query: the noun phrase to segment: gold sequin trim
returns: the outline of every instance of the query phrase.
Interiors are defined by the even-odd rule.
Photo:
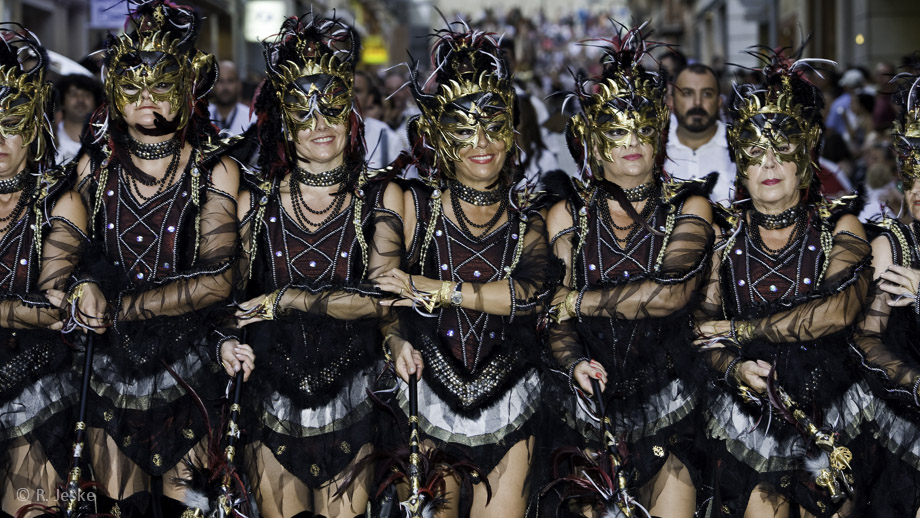
[[[115,502],[113,506],[110,510],[110,514],[120,517],[121,515],[121,511],[119,506],[117,502]]]
[[[186,429],[182,429],[182,435],[187,439],[193,439],[194,437],[194,433],[191,429],[185,428]]]
[[[110,410],[106,410],[103,415],[105,421],[111,421],[113,418],[113,412]]]
[[[318,465],[317,464],[313,464],[310,469],[311,474],[315,477],[319,475],[320,471],[320,469]]]
[[[131,445],[132,443],[132,437],[130,436],[126,436],[123,440],[123,446],[125,446],[126,447]]]
[[[155,454],[152,459],[152,461],[154,465],[159,467],[162,463],[162,459],[160,455],[159,454]]]
[[[782,488],[786,488],[789,487],[790,483],[790,477],[788,476],[783,476],[782,478],[781,476],[780,484]]]
[[[276,453],[278,455],[282,455],[286,450],[286,446],[284,445],[282,445],[277,448]]]
[[[664,457],[665,453],[664,449],[660,446],[655,445],[652,449],[653,452],[655,456],[660,457]]]
[[[351,453],[351,448],[350,444],[346,441],[343,441],[340,446],[340,448],[344,453],[349,454]]]

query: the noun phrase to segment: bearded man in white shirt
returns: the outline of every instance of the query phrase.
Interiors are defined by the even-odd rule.
[[[668,155],[663,168],[669,175],[681,179],[700,178],[712,172],[720,173],[710,198],[714,201],[728,203],[733,200],[733,185],[736,168],[730,157],[724,123],[719,119],[722,103],[718,79],[714,71],[706,65],[695,63],[682,69],[677,75],[670,99],[672,115],[666,151]]]

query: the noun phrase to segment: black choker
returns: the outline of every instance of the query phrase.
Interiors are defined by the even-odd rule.
[[[647,199],[657,190],[657,186],[654,181],[653,181],[628,189],[623,189],[627,200],[632,203],[643,201]]]
[[[0,194],[10,194],[22,190],[26,184],[31,175],[27,168],[10,178],[0,180]]]
[[[331,170],[319,173],[312,173],[296,165],[291,173],[293,180],[308,186],[319,187],[326,187],[344,183],[348,180],[349,173],[345,163]]]
[[[467,186],[456,180],[450,180],[448,185],[450,189],[456,197],[470,204],[478,206],[486,206],[498,203],[505,198],[506,192],[502,189],[496,189],[489,191],[480,191]]]
[[[797,205],[775,215],[762,213],[754,209],[751,210],[750,215],[752,225],[761,227],[768,230],[776,230],[786,228],[797,223],[804,213],[803,207]]]
[[[129,136],[127,146],[129,152],[140,159],[149,160],[156,160],[168,157],[175,154],[180,149],[178,135],[173,138],[162,142],[152,143],[143,143]]]

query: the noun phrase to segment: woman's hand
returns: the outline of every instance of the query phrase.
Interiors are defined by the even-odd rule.
[[[739,363],[735,369],[734,375],[737,381],[749,387],[753,390],[761,394],[767,391],[767,380],[770,374],[772,367],[771,363],[761,360],[747,360]]]
[[[254,323],[272,320],[277,316],[273,312],[281,309],[277,299],[278,292],[271,292],[273,293],[257,296],[239,305],[238,309],[235,313],[239,327],[241,328]]]
[[[421,354],[407,341],[396,336],[391,336],[387,342],[394,362],[394,366],[399,377],[408,383],[409,375],[415,374],[420,379],[424,365]]]
[[[892,299],[888,301],[888,306],[907,306],[915,303],[917,295],[918,285],[920,285],[920,271],[894,264],[891,264],[879,277],[885,281],[879,284],[880,289],[892,295]]]
[[[61,310],[63,310],[65,305],[64,299],[66,294],[60,290],[50,289],[45,291],[45,295],[51,304]],[[55,331],[59,331],[63,329],[63,321],[59,320],[46,327],[50,330]]]
[[[255,363],[255,356],[251,347],[247,344],[241,344],[235,339],[229,339],[222,343],[220,349],[221,363],[228,375],[235,376],[242,368],[243,374],[243,380],[248,381],[250,375],[254,369]]]
[[[605,389],[607,378],[607,373],[603,366],[598,362],[594,360],[582,360],[577,364],[573,370],[573,377],[583,391],[590,395],[594,395],[591,379],[598,380],[602,393]]]
[[[718,338],[730,338],[731,330],[731,321],[727,320],[714,320],[708,321],[697,322],[694,329],[697,337],[693,343],[698,346],[712,346],[711,340]]]
[[[379,276],[374,279],[378,288],[385,292],[397,295],[399,298],[395,300],[381,300],[381,305],[398,306],[410,306],[414,303],[413,294],[419,292],[436,293],[441,287],[442,281],[432,279],[418,275],[410,275],[399,269],[393,269]]]
[[[77,299],[76,314],[70,315],[79,325],[85,333],[88,328],[97,334],[103,334],[110,323],[107,318],[108,303],[97,284],[89,281],[79,286],[83,294]],[[67,294],[58,290],[50,289],[45,292],[50,302],[57,307],[63,309],[67,303],[66,299]],[[59,326],[55,324],[49,327],[58,331],[64,323]]]

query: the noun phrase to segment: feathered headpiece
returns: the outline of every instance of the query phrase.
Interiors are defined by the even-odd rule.
[[[267,77],[256,97],[259,138],[262,148],[261,168],[266,174],[273,175],[290,168],[290,164],[296,161],[293,143],[301,130],[315,128],[317,116],[322,115],[328,125],[344,124],[348,128],[349,138],[345,152],[345,160],[357,165],[364,160],[363,124],[356,110],[353,95],[354,74],[360,50],[360,38],[354,29],[336,18],[327,18],[308,13],[300,17],[291,17],[285,20],[280,31],[272,40],[263,42],[263,51],[267,68]]]
[[[817,154],[823,127],[822,111],[824,106],[823,96],[819,88],[807,80],[803,74],[817,63],[836,66],[836,62],[820,59],[804,59],[800,57],[807,41],[789,58],[784,54],[788,49],[774,50],[757,47],[745,52],[761,60],[763,67],[756,70],[765,78],[761,85],[744,84],[736,86],[734,98],[728,109],[732,120],[728,127],[728,139],[740,177],[745,178],[748,166],[762,162],[767,148],[771,148],[779,161],[793,161],[798,167],[797,174],[800,179],[800,188],[805,189],[816,179],[817,166],[813,162]]]
[[[32,144],[32,159],[42,167],[51,166],[55,155],[52,146],[52,129],[50,116],[52,112],[51,84],[44,79],[44,74],[48,61],[47,52],[33,33],[16,23],[1,23],[0,28],[0,135],[6,138],[16,135],[22,136],[22,147]]]
[[[461,20],[433,33],[435,40],[431,56],[434,72],[423,82],[419,82],[417,61],[410,68],[410,87],[414,98],[422,113],[410,122],[410,133],[418,137],[425,148],[434,153],[434,164],[421,164],[435,174],[441,171],[452,175],[451,167],[445,167],[448,163],[460,161],[459,151],[465,147],[476,145],[480,127],[489,141],[503,141],[513,163],[517,154],[514,142],[515,112],[515,94],[510,72],[500,49],[500,42],[490,33],[473,30]],[[434,93],[426,93],[431,82],[437,83]],[[459,32],[452,30],[458,24],[463,30]]]
[[[896,76],[891,80],[899,86],[893,98],[900,109],[898,117],[894,122],[892,131],[893,143],[897,153],[899,175],[904,179],[912,182],[920,177],[920,99],[920,75],[915,75],[904,73]]]
[[[647,22],[632,29],[612,20],[617,34],[612,38],[585,41],[582,45],[599,47],[603,52],[601,60],[603,71],[600,76],[589,78],[582,73],[575,75],[575,89],[568,99],[578,99],[582,111],[569,120],[566,132],[569,148],[577,163],[582,164],[582,178],[593,178],[594,149],[598,150],[604,160],[612,161],[612,148],[626,146],[634,132],[641,142],[654,145],[658,166],[663,158],[661,151],[669,119],[669,112],[665,101],[666,83],[662,75],[645,68],[642,62],[655,49],[666,45],[648,40],[652,31],[646,30]]]
[[[170,123],[158,120],[156,133],[165,134],[184,129],[200,103],[206,103],[206,96],[217,81],[218,71],[213,55],[203,53],[195,47],[202,20],[191,7],[177,5],[167,0],[153,0],[140,3],[128,15],[124,34],[116,37],[110,35],[106,45],[104,75],[106,92],[113,114],[122,117],[125,105],[140,102],[142,91],[146,90],[155,102],[169,101],[176,118]]]

